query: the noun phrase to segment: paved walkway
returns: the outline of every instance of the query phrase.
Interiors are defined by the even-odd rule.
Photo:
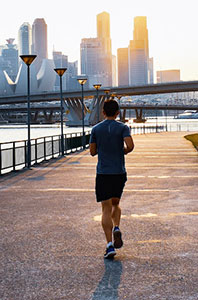
[[[114,261],[104,261],[103,256],[105,242],[100,223],[100,205],[95,202],[94,183],[96,158],[90,157],[88,151],[78,153],[56,160],[44,163],[30,170],[4,176],[0,178],[0,200],[1,218],[0,234],[1,238],[0,279],[0,300],[27,300],[32,299],[45,300],[117,300],[168,299],[189,300],[198,299],[198,162],[198,154],[191,144],[182,137],[187,133],[162,133],[134,136],[135,144],[135,150],[125,158],[128,172],[128,180],[122,200],[122,209],[123,217],[121,223],[124,241],[124,247],[117,251],[117,255]]]

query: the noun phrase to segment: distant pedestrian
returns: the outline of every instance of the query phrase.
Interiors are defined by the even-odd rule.
[[[96,196],[97,202],[101,202],[102,206],[102,225],[107,242],[106,251],[103,258],[112,258],[116,255],[115,248],[121,248],[123,244],[122,238],[122,234],[119,227],[121,215],[121,209],[119,205],[120,200],[127,178],[124,155],[130,153],[134,148],[134,144],[131,136],[129,127],[121,122],[115,121],[119,113],[119,106],[116,100],[107,100],[104,102],[103,111],[105,120],[96,125],[92,128],[90,140],[90,153],[93,157],[98,153],[98,158],[96,180]],[[112,243],[112,233],[114,240]]]

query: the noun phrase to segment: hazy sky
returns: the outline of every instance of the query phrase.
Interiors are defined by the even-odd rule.
[[[110,14],[112,47],[113,54],[117,54],[117,48],[128,47],[129,41],[133,39],[133,20],[135,16],[147,16],[147,23],[149,35],[149,45],[150,57],[154,57],[154,70],[177,69],[181,69],[181,80],[198,80],[198,0],[192,0],[185,1],[177,0],[124,0],[120,1],[116,0],[102,0],[98,1],[90,0],[59,0],[55,1],[39,0],[30,1],[20,0],[3,1],[1,4],[0,27],[0,45],[5,44],[5,40],[11,37],[15,38],[17,44],[18,29],[23,22],[28,22],[32,25],[35,18],[44,18],[48,27],[48,50],[49,58],[51,58],[53,45],[56,51],[61,51],[69,57],[69,61],[79,60],[80,54],[80,46],[81,38],[96,37],[96,14],[106,11]]]

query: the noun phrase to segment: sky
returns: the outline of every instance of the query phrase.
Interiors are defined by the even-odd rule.
[[[69,61],[80,60],[80,43],[82,38],[96,37],[97,33],[96,20],[96,15],[104,11],[110,13],[110,25],[112,45],[112,54],[117,55],[117,48],[128,47],[129,41],[133,39],[134,16],[146,16],[149,39],[149,54],[154,60],[154,72],[159,70],[180,69],[182,80],[198,80],[198,0],[192,0],[185,1],[177,0],[104,0],[97,1],[91,0],[61,0],[55,1],[39,0],[35,0],[31,2],[26,0],[12,0],[1,2],[0,25],[0,45],[5,44],[7,38],[15,38],[15,43],[18,44],[18,30],[23,22],[29,22],[31,26],[36,18],[44,18],[47,24],[48,32],[48,55],[51,59],[53,49],[59,51],[68,56]]]

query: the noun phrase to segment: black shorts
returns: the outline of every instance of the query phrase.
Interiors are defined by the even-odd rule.
[[[117,198],[121,198],[122,193],[125,185],[125,183],[127,180],[127,174],[125,173],[123,174],[97,174],[96,179],[96,184],[95,188],[96,194],[96,198],[97,202],[101,202],[102,201],[107,200],[114,197]]]

